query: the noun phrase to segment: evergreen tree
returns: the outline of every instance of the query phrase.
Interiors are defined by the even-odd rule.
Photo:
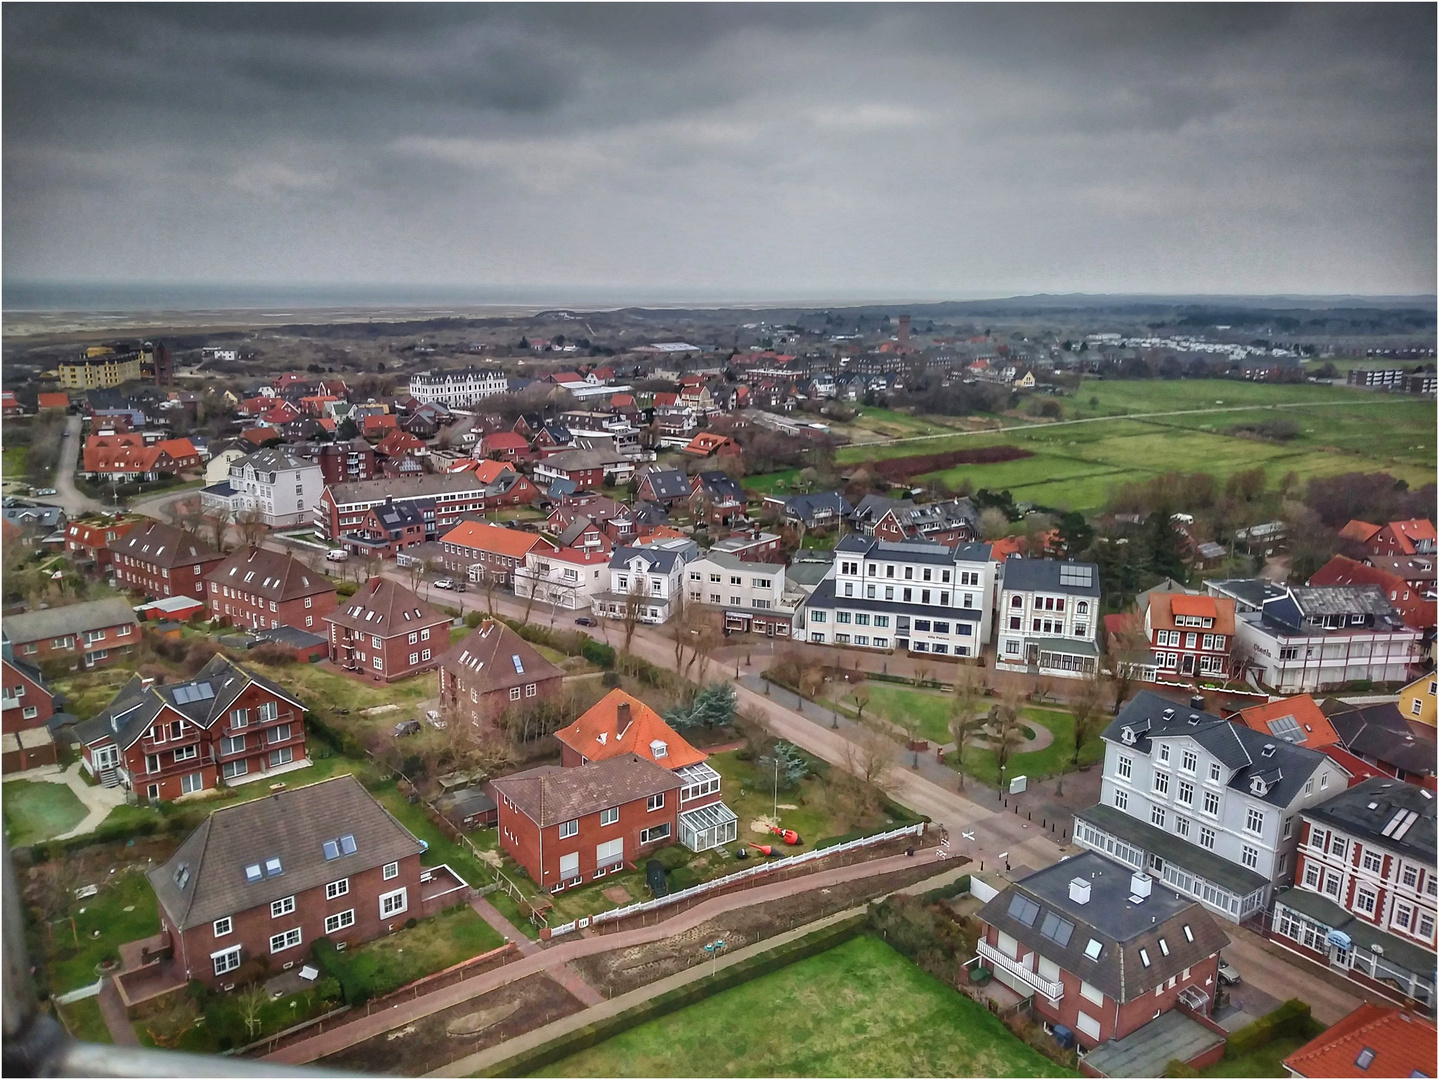
[[[1144,551],[1144,568],[1152,573],[1183,582],[1187,576],[1187,568],[1185,563],[1181,538],[1172,521],[1167,508],[1162,508],[1151,513],[1145,523],[1141,539]]]
[[[766,770],[771,770],[778,764],[779,786],[785,790],[793,789],[810,773],[810,767],[802,752],[792,744],[782,740],[776,742],[770,752],[759,759],[758,763]]]

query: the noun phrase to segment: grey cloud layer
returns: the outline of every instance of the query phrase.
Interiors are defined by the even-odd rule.
[[[1435,12],[1433,6],[883,6],[43,5],[7,4],[4,22],[4,271],[7,278],[107,278],[118,263],[140,278],[576,284],[786,294],[909,292],[929,296],[1036,290],[1432,292],[1435,256]]]

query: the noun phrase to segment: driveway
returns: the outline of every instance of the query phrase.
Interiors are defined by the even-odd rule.
[[[88,513],[96,513],[107,509],[102,503],[81,493],[75,486],[74,478],[82,440],[81,436],[83,421],[80,415],[71,415],[66,419],[65,434],[62,440],[54,483],[58,495],[48,500],[65,508],[67,515],[73,517]]]

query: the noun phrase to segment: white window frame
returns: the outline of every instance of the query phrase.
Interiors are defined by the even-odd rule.
[[[663,808],[665,804],[665,794],[663,792],[649,796],[647,800],[647,812],[652,812]]]
[[[604,808],[600,813],[600,823],[601,827],[606,827],[617,823],[619,819],[619,806]]]
[[[382,876],[383,880],[391,880],[397,877],[399,873],[399,866],[398,862],[391,862],[384,865],[382,872]]]
[[[211,953],[212,965],[215,976],[221,976],[238,968],[241,964],[242,945],[236,944],[225,949]]]
[[[217,937],[225,936],[233,932],[233,919],[229,915],[215,920],[212,925],[213,935]]]
[[[301,928],[296,927],[271,936],[270,941],[270,953],[273,954],[293,948],[302,944],[303,937]]]
[[[378,911],[381,919],[387,919],[407,911],[407,889],[403,887],[396,890],[378,895]],[[398,905],[387,911],[387,904],[394,902],[398,898]]]
[[[559,828],[559,839],[566,839],[577,835],[579,831],[579,824],[578,819],[560,823]]]
[[[349,891],[348,878],[343,878],[332,882],[326,884],[326,900],[332,900],[342,896],[347,895]]]
[[[270,910],[271,918],[278,918],[293,913],[296,907],[295,896],[293,895],[273,901],[270,906]]]
[[[326,935],[354,925],[355,921],[354,909],[350,908],[326,917],[324,925]]]

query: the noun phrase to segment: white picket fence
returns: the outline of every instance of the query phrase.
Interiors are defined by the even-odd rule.
[[[761,862],[745,870],[717,878],[665,896],[598,913],[587,919],[577,920],[551,928],[551,938],[556,937],[594,923],[609,922],[642,912],[659,909],[760,875],[770,874],[811,861],[909,835],[919,837],[923,835],[925,823],[920,822],[913,825],[874,835],[862,837],[826,848],[813,850],[791,857]]]
[[[103,987],[104,980],[99,978],[96,982],[67,993],[55,996],[53,1000],[60,1004],[68,1004],[91,997],[98,996]]]

